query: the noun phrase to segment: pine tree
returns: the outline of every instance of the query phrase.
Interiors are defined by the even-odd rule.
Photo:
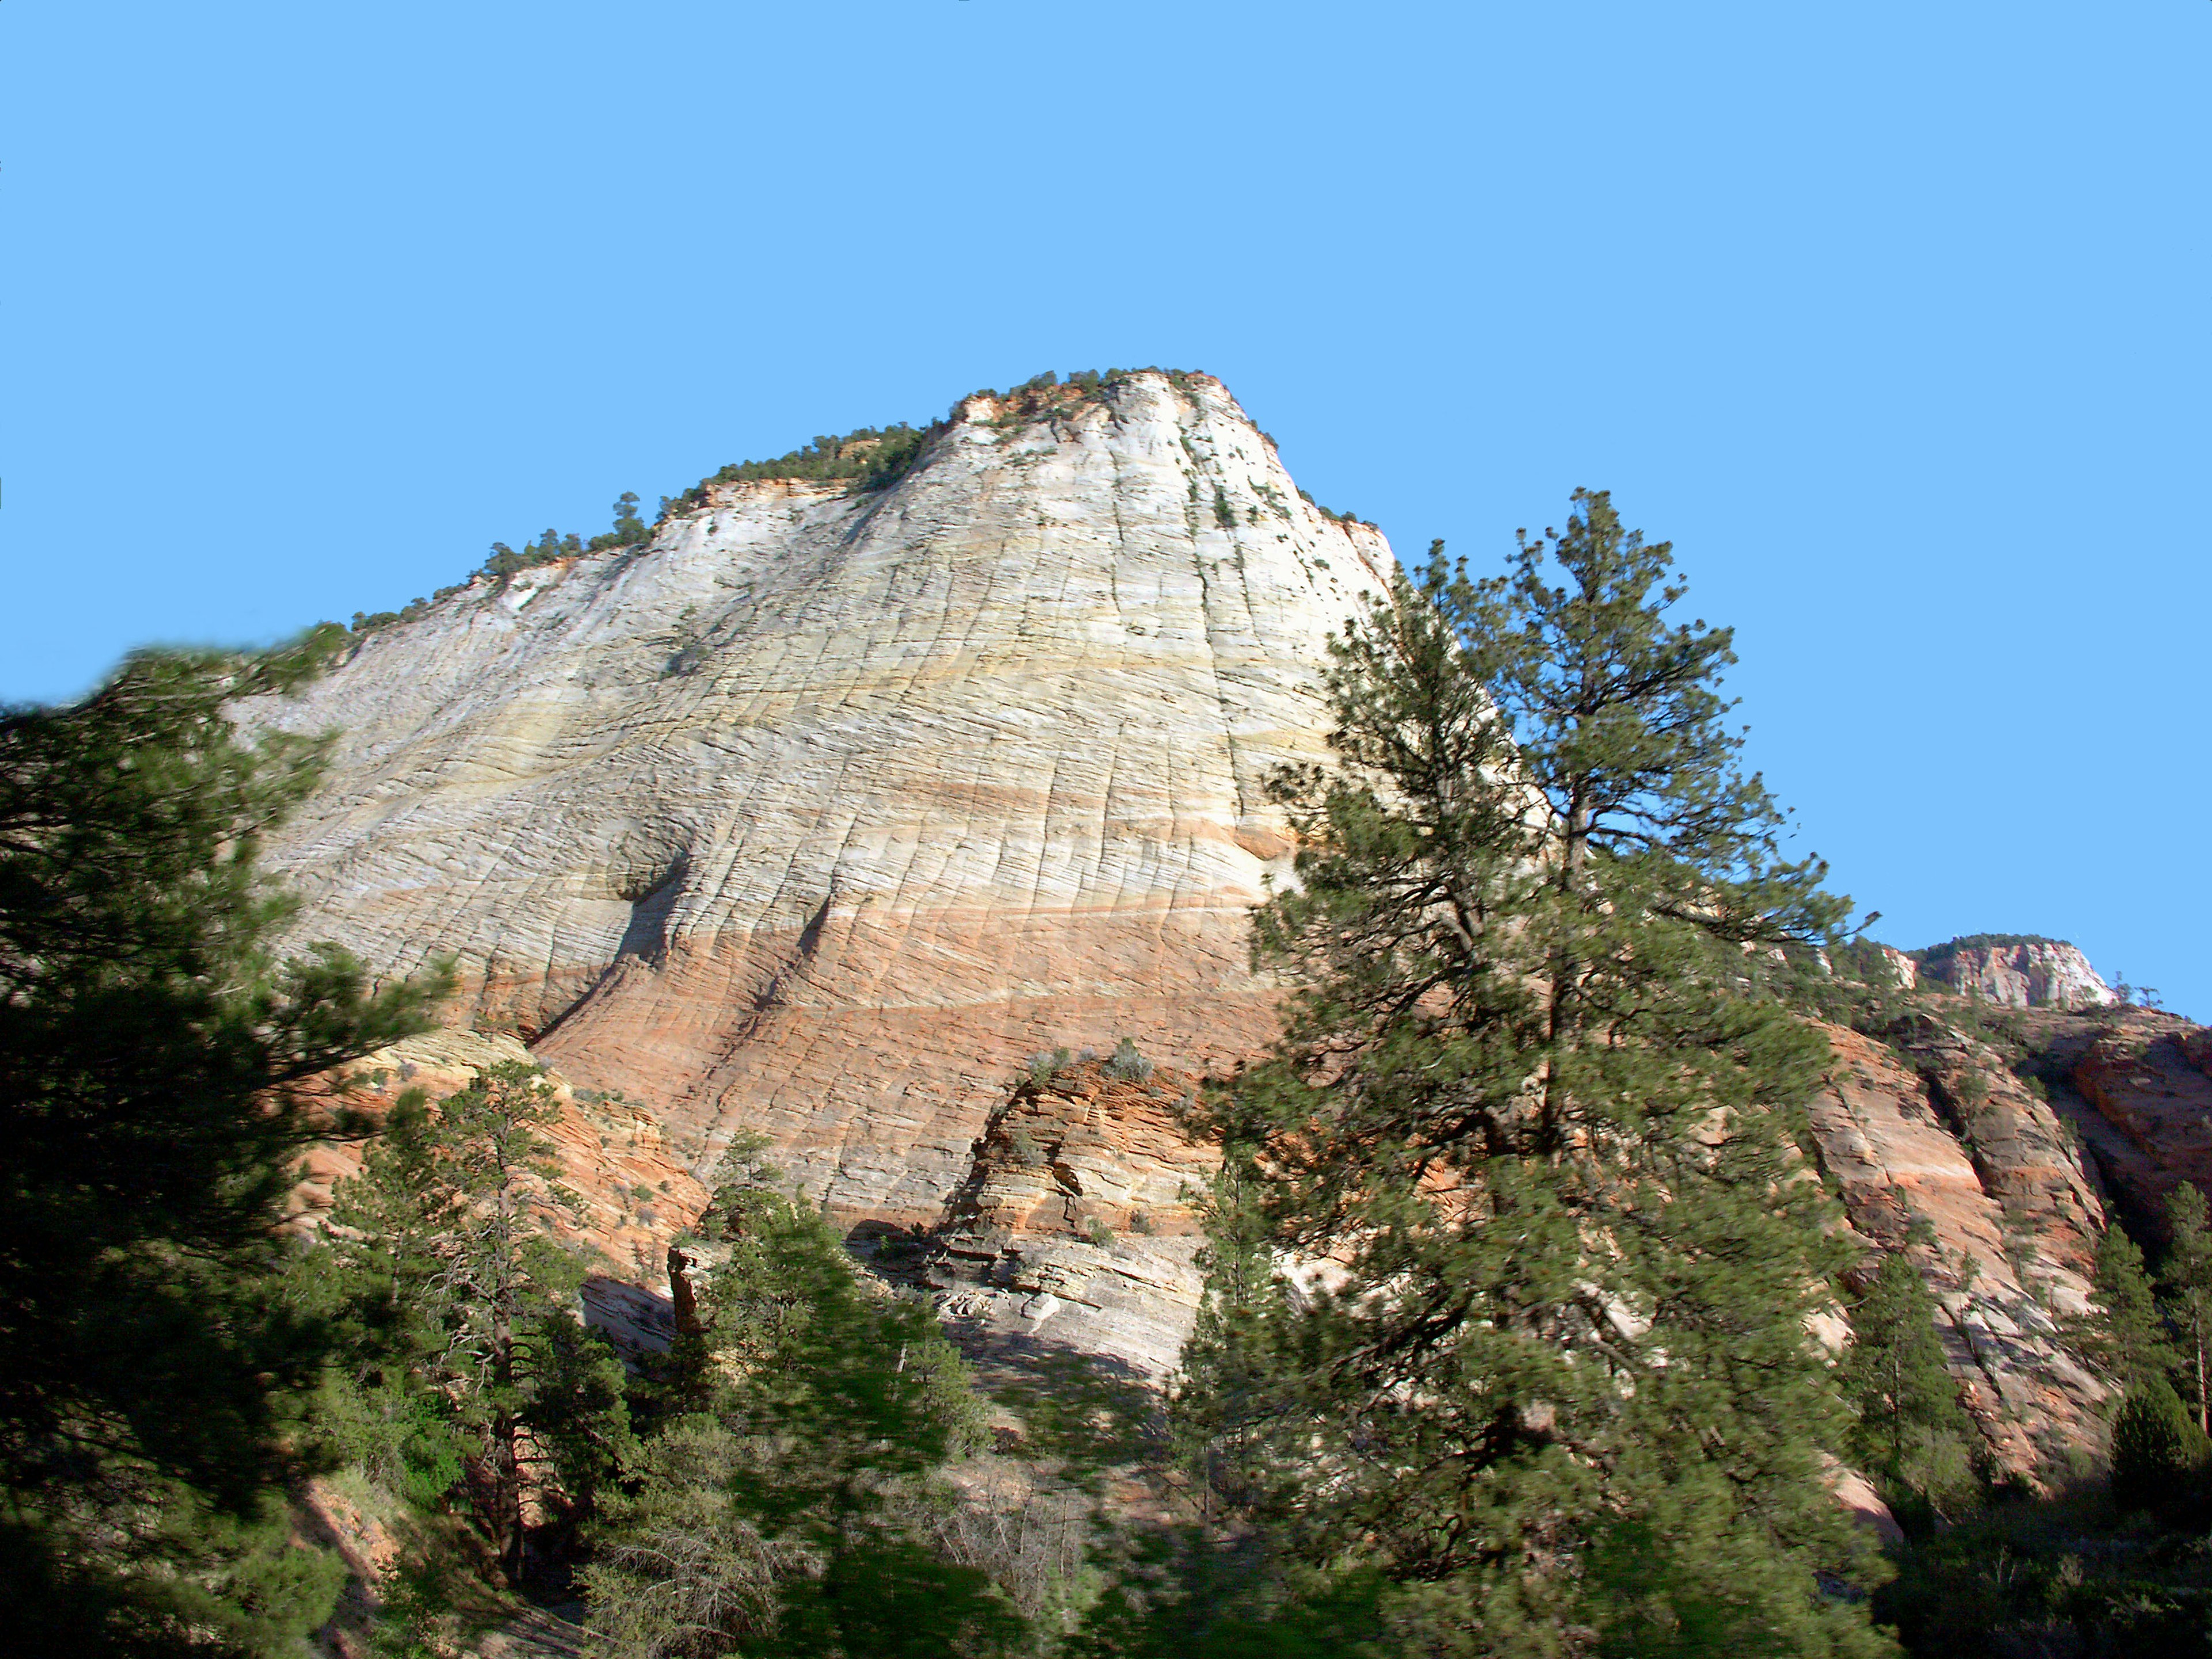
[[[406,983],[372,995],[359,964],[328,946],[280,962],[270,943],[292,908],[257,868],[261,842],[315,782],[322,745],[275,732],[251,738],[229,718],[236,698],[283,696],[318,672],[346,637],[334,626],[263,657],[209,652],[139,653],[78,705],[0,713],[0,1620],[15,1652],[169,1652],[246,1614],[235,1601],[282,1493],[297,1416],[319,1374],[325,1334],[279,1293],[287,1255],[277,1232],[298,1151],[335,1125],[320,1079],[335,1066],[418,1028],[429,986]]]
[[[2113,1425],[2112,1488],[2114,1501],[2124,1509],[2149,1508],[2168,1503],[2187,1492],[2205,1457],[2205,1437],[2190,1417],[2166,1377],[2154,1375],[2130,1387],[2116,1414]]]
[[[509,1584],[520,1584],[527,1565],[524,1508],[535,1464],[570,1501],[586,1502],[629,1446],[621,1363],[605,1342],[580,1326],[578,1297],[584,1269],[558,1239],[558,1219],[576,1200],[558,1186],[545,1130],[559,1121],[560,1104],[538,1068],[508,1061],[485,1069],[471,1085],[428,1108],[413,1091],[393,1110],[359,1176],[339,1184],[331,1214],[334,1245],[368,1311],[364,1326],[380,1334],[354,1356],[360,1383],[392,1392],[416,1408],[416,1420],[440,1424],[455,1455],[447,1467],[471,1472],[465,1489]]]
[[[1885,1255],[1865,1294],[1850,1312],[1854,1339],[1843,1368],[1844,1381],[1858,1414],[1853,1461],[1875,1477],[1886,1499],[1900,1511],[1924,1508],[1947,1522],[1974,1498],[1978,1484],[1973,1466],[1976,1431],[1959,1401],[1957,1382],[1948,1370],[1935,1328],[1937,1310],[1917,1270],[1905,1255]]]
[[[1853,1655],[1882,1650],[1859,1611],[1820,1595],[1820,1574],[1863,1569],[1863,1552],[1825,1486],[1821,1457],[1845,1448],[1849,1415],[1808,1326],[1841,1267],[1829,1204],[1784,1131],[1825,1060],[1825,1046],[1761,988],[1765,951],[1821,936],[1840,915],[1812,865],[1780,857],[1781,818],[1758,779],[1741,775],[1713,681],[1731,656],[1727,632],[1667,623],[1668,550],[1623,532],[1605,495],[1578,494],[1565,536],[1525,539],[1510,578],[1479,583],[1441,558],[1345,632],[1328,679],[1338,769],[1284,775],[1276,786],[1304,840],[1297,884],[1259,913],[1255,958],[1297,986],[1274,1055],[1246,1074],[1221,1125],[1231,1161],[1261,1194],[1271,1247],[1319,1270],[1194,1357],[1188,1400],[1242,1466],[1226,1473],[1292,1555],[1317,1568],[1367,1563],[1395,1583],[1387,1606],[1406,1644],[1453,1654],[1686,1650]]]
[[[781,1188],[776,1171],[757,1161],[758,1141],[735,1146],[718,1172],[715,1194],[690,1245],[696,1327],[679,1342],[668,1388],[678,1408],[644,1449],[628,1494],[611,1498],[586,1579],[597,1627],[627,1659],[731,1654],[983,1655],[1004,1650],[1023,1623],[980,1571],[943,1560],[890,1502],[896,1494],[916,1495],[939,1465],[980,1440],[984,1422],[966,1370],[927,1304],[864,1285],[841,1238],[817,1212]]]
[[[2212,1226],[2208,1226],[2208,1206],[2203,1193],[2192,1183],[2184,1182],[2167,1196],[2166,1208],[2169,1237],[2159,1278],[2163,1308],[2173,1328],[2179,1351],[2179,1369],[2199,1433],[2212,1434],[2212,1389],[2208,1389],[2208,1373],[2212,1371]]]
[[[2164,1376],[2179,1362],[2170,1343],[2140,1247],[2117,1223],[2108,1226],[2100,1241],[2094,1267],[2095,1305],[2088,1316],[2072,1323],[2076,1342],[2085,1354],[2129,1389],[2154,1375]]]

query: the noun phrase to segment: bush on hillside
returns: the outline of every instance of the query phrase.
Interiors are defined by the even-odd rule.
[[[2190,1419],[2177,1394],[2164,1376],[2154,1376],[2136,1385],[2124,1398],[2113,1424],[2112,1490],[2114,1501],[2124,1509],[2151,1509],[2187,1491],[2205,1456],[2204,1436]]]

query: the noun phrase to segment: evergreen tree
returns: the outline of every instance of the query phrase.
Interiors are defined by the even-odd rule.
[[[1668,623],[1669,551],[1623,532],[1605,495],[1578,493],[1566,535],[1526,539],[1509,578],[1478,583],[1433,555],[1419,585],[1401,574],[1388,604],[1347,626],[1328,678],[1338,770],[1285,775],[1276,785],[1304,839],[1297,885],[1259,913],[1255,957],[1297,986],[1274,1055],[1245,1075],[1221,1129],[1265,1216],[1270,1249],[1316,1265],[1297,1291],[1233,1310],[1217,1280],[1217,1337],[1194,1354],[1186,1408],[1239,1462],[1226,1482],[1313,1569],[1368,1563],[1394,1583],[1384,1606],[1402,1644],[1418,1652],[1707,1651],[1848,1655],[1882,1650],[1859,1609],[1822,1595],[1820,1575],[1867,1565],[1820,1470],[1847,1443],[1848,1413],[1808,1326],[1841,1265],[1829,1203],[1784,1131],[1826,1060],[1825,1046],[1761,988],[1765,951],[1822,936],[1841,914],[1812,866],[1780,857],[1781,817],[1757,778],[1741,775],[1714,681],[1730,655],[1727,632]]]
[[[2148,1508],[2168,1503],[2187,1491],[2205,1455],[2204,1435],[2191,1420],[2168,1381],[2161,1376],[2151,1376],[2130,1389],[2115,1416],[2113,1427],[2112,1489],[2114,1499],[2123,1509]]]
[[[629,1446],[622,1365],[609,1346],[579,1322],[582,1265],[558,1240],[556,1218],[575,1201],[558,1186],[545,1130],[559,1121],[559,1103],[538,1068],[509,1061],[485,1069],[472,1085],[428,1109],[416,1091],[402,1098],[357,1176],[339,1184],[331,1213],[333,1249],[354,1284],[363,1328],[377,1334],[354,1353],[356,1387],[382,1395],[446,1456],[416,1455],[412,1467],[451,1469],[453,1490],[465,1491],[509,1584],[520,1584],[526,1571],[525,1498],[533,1480],[583,1504]]]
[[[335,1125],[319,1077],[419,1026],[427,987],[410,983],[371,994],[358,964],[328,946],[285,963],[269,946],[291,907],[256,868],[260,842],[315,782],[323,745],[276,732],[248,738],[228,717],[234,699],[286,694],[321,669],[345,635],[327,626],[298,646],[260,657],[210,652],[139,653],[82,703],[0,714],[0,1619],[18,1653],[242,1650],[262,1640],[240,1596],[292,1607],[289,1642],[321,1619],[264,1574],[266,1529],[289,1462],[289,1431],[319,1370],[324,1334],[277,1292],[287,1255],[276,1234],[298,1151]]]
[[[1019,1634],[1023,1623],[980,1571],[944,1561],[889,1502],[895,1494],[918,1496],[943,1462],[981,1440],[983,1417],[963,1364],[926,1304],[865,1285],[841,1239],[817,1212],[778,1188],[775,1171],[757,1162],[759,1142],[741,1142],[726,1158],[693,1243],[695,1316],[678,1343],[668,1388],[678,1410],[643,1452],[627,1494],[610,1498],[586,1580],[596,1626],[627,1659],[736,1654],[927,1657],[1000,1652]]]
[[[1942,1519],[1951,1520],[1976,1495],[1975,1429],[1962,1407],[1934,1326],[1938,1310],[1919,1273],[1906,1255],[1886,1255],[1865,1294],[1850,1312],[1854,1339],[1843,1366],[1845,1385],[1859,1413],[1853,1460],[1875,1477],[1892,1507],[1906,1513],[1923,1507]]]
[[[2172,1324],[2179,1351],[2179,1370],[2199,1433],[2212,1434],[2212,1389],[2208,1389],[2208,1372],[2212,1370],[2212,1226],[2208,1226],[2208,1206],[2203,1194],[2194,1183],[2184,1182],[2169,1194],[2166,1206],[2169,1238],[2159,1279],[2163,1309]]]
[[[2163,1376],[2177,1364],[2140,1247],[2117,1223],[2108,1226],[2100,1240],[2094,1267],[2095,1305],[2091,1314],[2073,1324],[2077,1343],[2086,1355],[2130,1389],[2153,1376]]]

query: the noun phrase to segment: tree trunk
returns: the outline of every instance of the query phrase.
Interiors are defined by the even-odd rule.
[[[520,1589],[526,1563],[519,1456],[520,1425],[513,1417],[502,1413],[494,1422],[495,1502],[496,1505],[495,1537],[501,1568],[511,1589]]]
[[[2194,1322],[2196,1376],[2199,1409],[2200,1432],[2212,1436],[2212,1400],[2207,1396],[2207,1347],[2203,1318],[2200,1314]]]

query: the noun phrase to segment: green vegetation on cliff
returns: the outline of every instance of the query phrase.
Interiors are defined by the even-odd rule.
[[[1212,1301],[1180,1407],[1210,1488],[1273,1543],[1294,1600],[1374,1578],[1389,1652],[1881,1654],[1887,1646],[1833,1583],[1869,1583],[1875,1564],[1828,1491],[1822,1459],[1847,1450],[1852,1420],[1832,1366],[1808,1330],[1846,1261],[1836,1216],[1818,1183],[1796,1181],[1790,1116],[1820,1076],[1826,1045],[1747,972],[1747,949],[1826,939],[1842,915],[1816,864],[1783,857],[1780,815],[1757,778],[1742,775],[1714,682],[1731,657],[1728,632],[1671,623],[1670,552],[1624,529],[1605,494],[1577,493],[1565,532],[1524,541],[1506,576],[1480,581],[1433,554],[1419,581],[1400,574],[1387,607],[1348,625],[1328,678],[1337,769],[1286,773],[1275,787],[1301,834],[1297,885],[1259,912],[1256,956],[1297,986],[1274,1056],[1243,1076],[1220,1123],[1231,1158],[1213,1243]],[[1294,1291],[1267,1270],[1271,1258],[1329,1264]],[[1540,799],[1506,787],[1509,738]]]

